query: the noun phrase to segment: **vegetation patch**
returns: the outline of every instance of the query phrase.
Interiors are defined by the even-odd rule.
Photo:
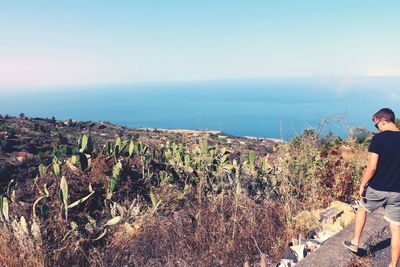
[[[5,136],[2,143],[0,178],[1,191],[0,212],[1,225],[0,238],[0,258],[8,266],[14,266],[25,260],[28,266],[78,265],[83,266],[237,266],[247,262],[258,265],[262,259],[271,265],[280,259],[289,240],[316,228],[318,224],[307,211],[327,207],[334,199],[348,202],[355,199],[363,169],[366,163],[365,140],[339,138],[333,135],[321,136],[310,129],[289,142],[269,143],[257,139],[239,138],[229,145],[223,138],[201,134],[186,133],[174,134],[157,131],[141,131],[111,125],[107,123],[73,122],[62,123],[53,119],[30,119],[24,118],[8,118],[2,122],[12,128],[16,136]],[[32,156],[21,161],[14,160],[12,155],[29,149],[31,142],[37,151]]]

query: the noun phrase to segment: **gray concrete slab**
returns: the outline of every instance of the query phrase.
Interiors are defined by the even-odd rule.
[[[361,240],[361,247],[358,253],[359,257],[371,257],[370,263],[374,266],[388,266],[390,259],[390,238],[388,242],[389,223],[383,218],[383,211],[381,209],[371,214],[368,214],[366,223]],[[319,267],[347,267],[349,263],[356,255],[343,246],[343,241],[353,238],[354,222],[348,226],[325,242],[322,246],[313,253],[309,254],[305,259],[299,262],[296,266]]]
[[[374,244],[370,258],[371,267],[375,267],[388,266],[389,263],[391,258],[390,251],[390,240],[391,242],[390,230],[389,228],[385,228],[381,235],[376,238]],[[400,267],[400,263],[396,266]]]

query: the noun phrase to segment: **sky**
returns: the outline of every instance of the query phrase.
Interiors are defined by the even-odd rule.
[[[278,77],[383,76],[400,76],[400,1],[352,0],[313,1],[221,0],[205,0],[197,1],[181,0],[83,1],[8,1],[0,0],[0,90],[23,89],[35,90],[35,88],[150,82],[231,79],[247,79],[265,77]]]

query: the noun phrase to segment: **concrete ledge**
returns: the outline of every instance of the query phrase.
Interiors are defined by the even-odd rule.
[[[354,220],[351,224],[325,242],[323,245],[314,252],[310,254],[304,259],[299,262],[296,266],[319,267],[323,266],[326,267],[344,267],[348,266],[348,262],[356,255],[343,246],[343,241],[353,237],[354,225]],[[360,247],[368,251],[371,244],[371,240],[373,240],[380,236],[389,227],[389,223],[383,218],[383,209],[379,209],[373,213],[367,215],[367,221],[362,235]]]

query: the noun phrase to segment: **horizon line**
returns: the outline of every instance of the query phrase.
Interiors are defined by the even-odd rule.
[[[366,74],[362,75],[358,74],[352,75],[326,75],[323,74],[319,75],[287,75],[265,76],[250,77],[226,78],[200,79],[188,79],[166,80],[146,80],[140,81],[118,82],[87,83],[73,84],[68,84],[60,85],[62,84],[47,85],[25,86],[0,86],[0,90],[9,89],[21,90],[38,89],[44,90],[49,89],[75,88],[92,87],[121,86],[127,86],[146,85],[157,84],[180,83],[190,83],[213,82],[238,81],[248,81],[270,79],[330,79],[353,78],[400,78],[400,74],[382,75],[376,75]]]

